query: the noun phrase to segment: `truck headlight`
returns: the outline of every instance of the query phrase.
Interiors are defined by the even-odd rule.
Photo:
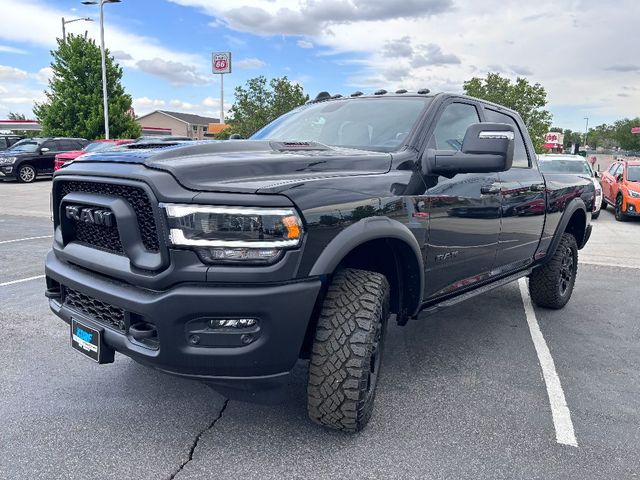
[[[294,208],[265,208],[167,204],[161,204],[167,215],[169,226],[169,238],[172,245],[194,248],[203,260],[208,263],[249,263],[270,264],[279,259],[284,250],[299,246],[303,235],[303,224]]]
[[[636,198],[640,198],[640,192],[635,191],[630,189],[628,189],[628,192],[631,197]]]

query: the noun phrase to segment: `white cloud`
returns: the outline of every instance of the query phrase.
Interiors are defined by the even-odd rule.
[[[26,71],[10,66],[0,65],[0,80],[21,80],[25,79],[29,76]]]
[[[211,108],[219,107],[220,103],[220,98],[215,98],[210,96],[203,99],[202,104],[204,106]]]
[[[297,41],[297,46],[304,49],[310,49],[314,47],[314,45],[312,42],[305,40],[300,39],[300,40]]]
[[[164,60],[160,58],[155,58],[151,60],[140,60],[135,64],[140,70],[164,79],[174,86],[183,85],[189,85],[206,84],[211,82],[211,78],[199,73],[195,67],[175,61],[168,60]]]
[[[266,64],[265,62],[257,58],[245,58],[234,62],[233,66],[239,69],[258,69],[263,68]]]
[[[172,99],[169,103],[171,107],[177,108],[185,110],[193,110],[196,106],[194,104],[176,99]]]
[[[40,84],[44,85],[48,85],[49,80],[53,77],[53,69],[50,67],[45,67],[40,69],[37,73],[33,75]]]
[[[0,45],[0,52],[10,53],[19,54],[28,54],[25,50],[9,46],[4,45]]]

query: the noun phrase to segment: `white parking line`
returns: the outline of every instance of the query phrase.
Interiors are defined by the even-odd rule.
[[[7,286],[20,283],[26,282],[28,281],[40,279],[45,277],[45,275],[37,275],[39,276],[35,276],[17,280],[1,283],[0,282],[0,287]]]
[[[578,446],[570,413],[559,378],[556,371],[554,361],[540,329],[530,298],[526,281],[524,278],[520,278],[519,285],[527,321],[532,339],[540,364],[545,382],[551,408],[553,421],[556,433],[556,439],[557,443],[576,447]]]
[[[0,244],[16,243],[17,242],[32,240],[38,239],[53,238],[53,236],[49,235],[45,236],[40,236],[28,237],[17,239],[10,240],[0,241]]]
[[[602,266],[618,268],[635,269],[640,269],[640,266],[632,265],[625,265],[607,262],[598,261],[584,260],[579,260],[579,264],[598,266]]]

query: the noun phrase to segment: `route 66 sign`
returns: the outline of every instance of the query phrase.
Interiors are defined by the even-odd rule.
[[[231,73],[231,52],[214,52],[212,55],[212,70],[214,74],[222,74]]]

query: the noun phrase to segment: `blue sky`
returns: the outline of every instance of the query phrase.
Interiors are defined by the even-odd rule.
[[[623,39],[637,38],[640,3],[635,0],[618,0],[616,9],[594,0],[541,0],[530,6],[515,0],[405,0],[401,3],[389,0],[123,0],[121,4],[106,5],[106,43],[124,67],[124,82],[139,115],[158,108],[219,116],[219,79],[210,73],[210,52],[229,50],[233,52],[234,72],[225,77],[225,101],[227,109],[233,101],[233,87],[259,74],[269,77],[286,76],[302,85],[311,96],[322,90],[346,94],[358,89],[366,90],[428,87],[435,91],[460,91],[463,80],[495,70],[512,78],[521,75],[547,88],[555,125],[583,131],[586,116],[592,125],[640,114],[640,62]],[[49,53],[61,31],[60,17],[93,16],[95,23],[78,22],[67,25],[68,32],[97,35],[98,8],[81,5],[79,0],[0,0],[0,118],[15,110],[30,115],[34,100],[41,100],[48,73]]]

